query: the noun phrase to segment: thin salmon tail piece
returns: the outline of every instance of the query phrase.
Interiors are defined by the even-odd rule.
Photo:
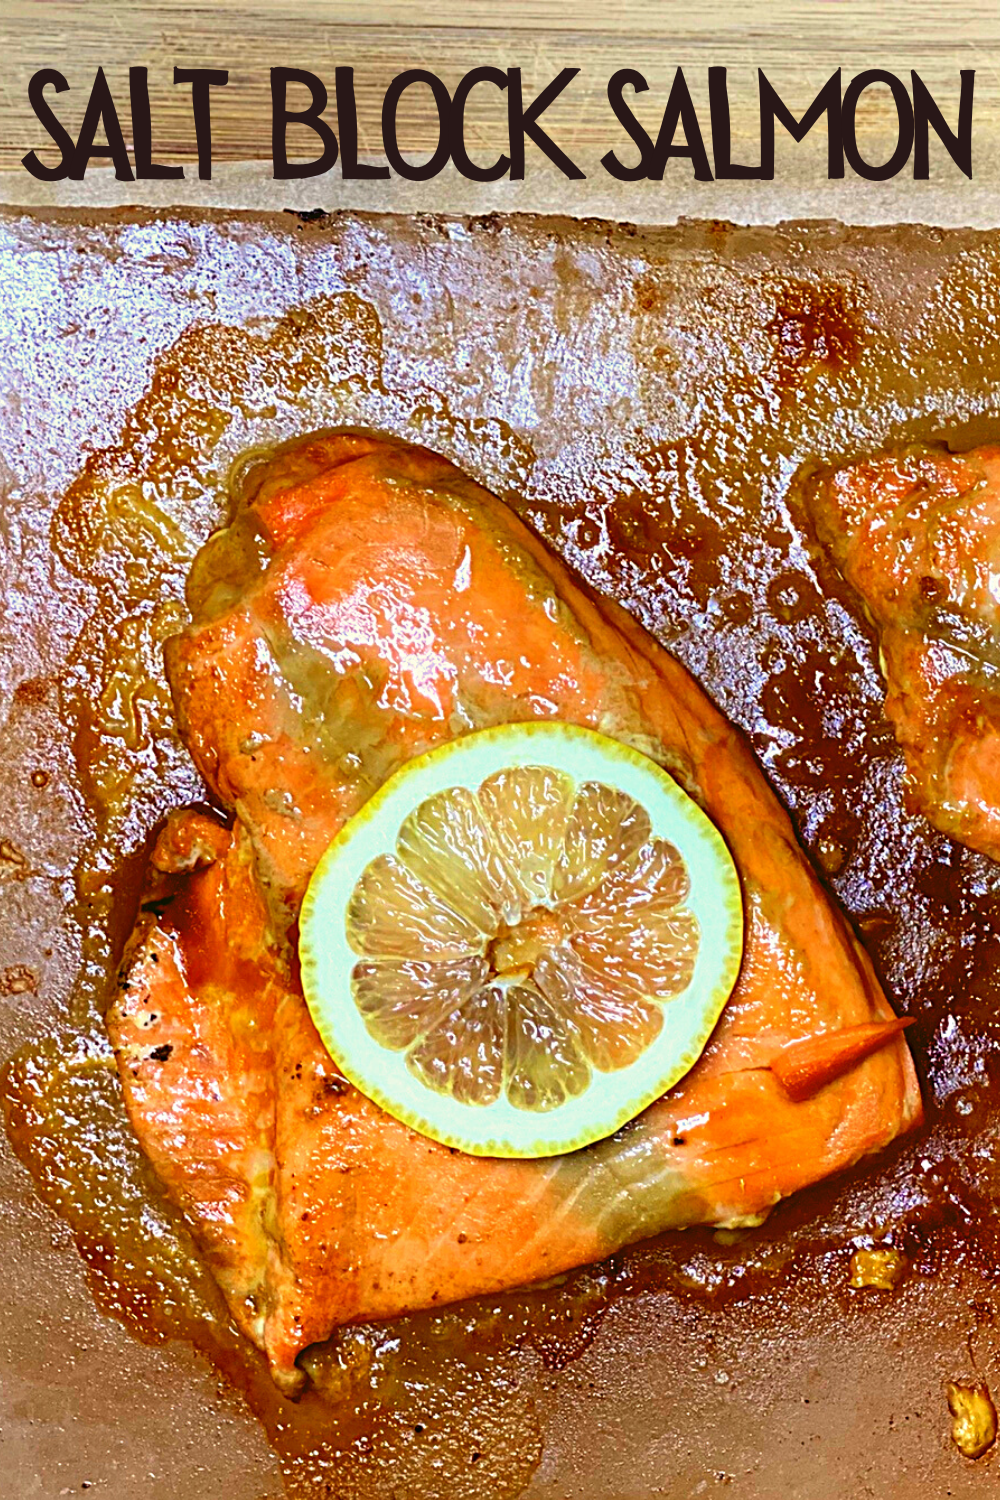
[[[914,1021],[912,1016],[893,1020],[868,1023],[807,1037],[789,1044],[772,1059],[770,1066],[782,1087],[792,1100],[799,1102],[809,1098],[883,1047]]]

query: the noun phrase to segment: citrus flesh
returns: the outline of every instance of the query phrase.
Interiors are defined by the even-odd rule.
[[[703,1049],[739,974],[743,927],[739,880],[726,845],[706,815],[656,763],[628,746],[592,731],[560,722],[505,725],[463,737],[407,764],[346,824],[320,861],[306,894],[299,925],[303,990],[319,1034],[344,1075],[388,1112],[428,1136],[474,1154],[531,1157],[572,1150],[613,1133],[687,1073]]]

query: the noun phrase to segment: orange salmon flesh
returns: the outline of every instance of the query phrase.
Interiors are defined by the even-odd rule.
[[[863,950],[819,883],[741,734],[725,721],[686,670],[616,606],[593,599],[503,503],[434,453],[364,434],[338,432],[299,443],[250,473],[232,524],[205,544],[188,582],[193,624],[167,645],[167,666],[181,734],[227,820],[194,810],[172,814],[153,851],[143,903],[108,1019],[131,1121],[168,1194],[181,1206],[242,1330],[266,1353],[276,1382],[291,1394],[303,1383],[296,1356],[346,1322],[377,1319],[542,1280],[668,1228],[757,1224],[779,1199],[882,1148],[921,1118],[920,1090],[901,1034],[797,1103],[781,1086],[768,1063],[796,1040],[894,1017]],[[296,917],[308,879],[332,837],[394,770],[417,754],[474,729],[539,718],[583,724],[637,747],[671,772],[712,818],[728,843],[741,878],[747,935],[741,977],[702,1058],[681,1083],[613,1137],[563,1157],[499,1161],[466,1155],[421,1137],[380,1110],[341,1078],[315,1031],[296,978]]]
[[[1000,446],[989,445],[957,455],[940,448],[913,448],[876,457],[826,475],[811,500],[818,530],[845,578],[859,594],[880,635],[881,666],[887,682],[886,712],[905,755],[913,800],[937,828],[973,848],[1000,860],[1000,583]]]

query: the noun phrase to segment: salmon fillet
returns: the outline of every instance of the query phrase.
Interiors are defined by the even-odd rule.
[[[503,503],[431,452],[358,433],[333,433],[295,446],[249,474],[234,521],[203,548],[189,582],[193,624],[167,646],[168,671],[182,734],[212,793],[231,814],[231,827],[197,809],[173,815],[155,846],[143,906],[108,1019],[132,1123],[167,1190],[185,1211],[244,1332],[265,1351],[278,1384],[296,1390],[298,1353],[349,1321],[381,1318],[544,1279],[670,1227],[757,1224],[779,1199],[881,1148],[921,1118],[920,1096],[909,1052],[900,1037],[799,1104],[784,1093],[767,1064],[783,1046],[799,1038],[893,1016],[864,952],[824,893],[741,735],[723,719],[688,673],[619,609],[592,599]],[[592,727],[638,748],[669,770],[714,820],[728,842],[741,877],[747,933],[741,978],[703,1057],[681,1084],[611,1138],[563,1157],[518,1161],[471,1157],[419,1136],[381,1111],[341,1078],[314,1029],[296,977],[296,916],[309,877],[332,836],[397,766],[439,743],[490,724],[549,717]]]
[[[811,498],[817,530],[847,582],[860,594],[869,617],[880,633],[880,657],[887,688],[885,710],[905,755],[913,800],[937,828],[975,849],[1000,860],[1000,446],[989,445],[961,454],[925,447],[877,457],[827,474]]]

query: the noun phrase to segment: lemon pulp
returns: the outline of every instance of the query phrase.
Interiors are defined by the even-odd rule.
[[[474,1153],[533,1157],[571,1149],[612,1133],[686,1073],[704,1046],[738,974],[742,943],[742,912],[737,875],[723,840],[706,816],[661,768],[637,751],[587,729],[552,723],[503,726],[461,738],[402,767],[336,837],[313,875],[302,910],[300,952],[305,995],[321,1037],[346,1076],[390,1113],[427,1135]]]

